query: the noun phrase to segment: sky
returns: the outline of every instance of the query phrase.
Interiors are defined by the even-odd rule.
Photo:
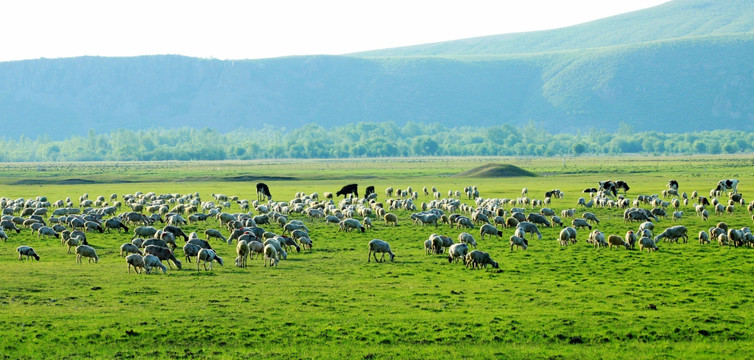
[[[341,54],[481,36],[559,28],[658,5],[668,0],[415,0],[254,0],[240,1],[218,0],[207,1],[139,0],[13,0],[0,2],[0,61],[83,56],[128,56],[174,54],[204,58],[229,59],[252,59],[299,55]]]

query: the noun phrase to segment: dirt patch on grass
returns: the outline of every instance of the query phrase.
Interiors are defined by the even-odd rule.
[[[514,165],[506,164],[497,164],[491,163],[454,175],[460,177],[496,178],[497,177],[536,177],[537,175]]]

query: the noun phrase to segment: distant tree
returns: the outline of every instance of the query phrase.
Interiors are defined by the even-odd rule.
[[[583,143],[580,142],[573,144],[572,149],[573,154],[574,154],[577,156],[579,156],[585,152],[586,150],[587,149],[585,144]]]

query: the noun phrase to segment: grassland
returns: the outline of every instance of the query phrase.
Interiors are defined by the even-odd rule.
[[[410,212],[399,211],[399,227],[386,227],[379,221],[365,233],[341,233],[319,221],[308,222],[315,249],[292,254],[275,269],[264,268],[260,259],[244,269],[233,267],[234,247],[212,241],[227,264],[210,272],[196,271],[195,264],[184,263],[184,270],[149,276],[128,274],[117,247],[131,238],[131,234],[88,234],[102,260],[96,264],[78,264],[56,240],[39,240],[27,230],[0,244],[0,356],[7,358],[261,358],[366,358],[751,358],[753,316],[751,309],[753,267],[750,248],[725,248],[693,242],[694,235],[722,220],[735,227],[751,226],[751,215],[742,207],[732,215],[713,216],[707,223],[694,217],[692,208],[685,208],[684,224],[693,238],[688,244],[661,243],[659,252],[594,249],[585,243],[586,231],[579,231],[579,243],[561,249],[555,240],[560,228],[543,228],[543,240],[532,239],[529,250],[511,252],[506,240],[481,240],[474,229],[479,246],[501,264],[499,270],[467,270],[461,264],[450,264],[444,256],[424,255],[423,242],[433,231],[456,238],[460,231],[450,227],[424,228],[409,223]],[[753,192],[754,161],[747,157],[711,158],[588,158],[564,159],[474,159],[310,161],[303,162],[0,164],[0,196],[32,198],[42,194],[53,200],[87,194],[91,196],[152,191],[159,193],[199,192],[205,201],[215,192],[255,200],[254,181],[265,178],[276,200],[290,200],[296,192],[331,192],[348,182],[375,186],[382,200],[384,187],[436,187],[443,193],[476,184],[483,197],[516,197],[525,185],[533,199],[556,187],[566,192],[565,198],[553,200],[553,209],[574,208],[582,189],[606,178],[626,180],[631,186],[629,196],[659,193],[671,177],[681,182],[681,191],[706,193],[721,178],[739,178],[742,194]],[[504,178],[468,178],[453,175],[491,162],[513,164],[540,176]],[[395,263],[367,263],[367,242],[374,237],[388,241],[397,255]],[[638,225],[622,223],[620,210],[592,209],[601,219],[600,229],[609,234],[622,234]],[[41,262],[17,261],[16,246],[30,244],[42,255]],[[220,227],[215,221],[183,227],[188,232]],[[659,229],[676,224],[662,219]],[[420,194],[418,203],[431,198]],[[513,230],[503,229],[505,239]]]

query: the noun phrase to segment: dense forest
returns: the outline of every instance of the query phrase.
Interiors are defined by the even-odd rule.
[[[637,132],[629,125],[621,123],[614,132],[594,129],[576,134],[553,134],[532,123],[519,127],[507,125],[492,127],[461,127],[449,128],[439,124],[408,123],[400,127],[393,122],[374,123],[362,122],[327,129],[315,124],[288,130],[268,126],[258,129],[241,129],[223,134],[209,127],[200,130],[191,128],[142,130],[136,131],[123,129],[100,135],[91,129],[86,137],[79,136],[53,142],[46,136],[33,139],[23,136],[17,139],[0,139],[0,161],[11,162],[38,161],[116,161],[289,159],[430,156],[534,156],[648,154],[654,155],[707,154],[750,152],[754,151],[754,133],[734,130],[720,130],[680,133]]]

